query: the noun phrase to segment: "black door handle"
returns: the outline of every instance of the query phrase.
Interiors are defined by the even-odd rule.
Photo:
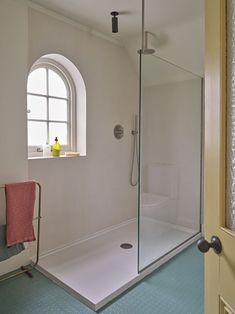
[[[203,253],[204,253],[208,252],[210,248],[213,248],[214,252],[219,255],[222,251],[222,245],[220,239],[216,236],[212,236],[211,238],[211,242],[209,242],[203,238],[199,239],[197,242],[197,246],[199,250]]]

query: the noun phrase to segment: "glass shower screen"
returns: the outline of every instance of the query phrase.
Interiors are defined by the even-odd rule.
[[[145,55],[141,54],[141,93],[140,116],[140,157],[139,212],[139,272],[160,259],[196,235],[200,230],[201,186],[201,158],[202,118],[202,79],[192,73],[152,55]]]

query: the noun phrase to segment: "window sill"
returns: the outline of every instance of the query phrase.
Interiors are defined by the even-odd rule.
[[[44,159],[48,160],[49,159],[59,159],[63,158],[61,159],[68,158],[75,158],[84,157],[87,155],[71,156],[61,155],[57,157],[51,156],[28,156],[28,160],[33,160]]]

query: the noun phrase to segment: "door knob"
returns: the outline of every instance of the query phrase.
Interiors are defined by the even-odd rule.
[[[197,242],[197,246],[199,250],[203,253],[204,253],[208,252],[210,248],[213,248],[214,252],[219,255],[222,251],[222,245],[220,239],[216,236],[212,236],[211,238],[211,242],[209,242],[203,238],[199,239]]]

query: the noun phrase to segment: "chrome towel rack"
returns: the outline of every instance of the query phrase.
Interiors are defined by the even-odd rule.
[[[37,228],[36,247],[36,258],[35,262],[33,262],[26,266],[21,266],[20,269],[12,272],[8,275],[2,275],[0,278],[0,282],[1,282],[19,275],[23,273],[25,273],[30,277],[32,278],[33,276],[30,272],[32,269],[36,267],[39,261],[40,240],[40,231],[41,217],[42,219],[41,212],[41,200],[42,188],[40,184],[41,183],[35,182],[38,187],[38,206],[37,217],[36,217],[32,220],[37,220]],[[1,184],[0,187],[0,189],[5,189],[6,184]]]

